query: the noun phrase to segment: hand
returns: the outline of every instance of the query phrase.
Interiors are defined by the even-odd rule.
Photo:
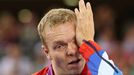
[[[90,3],[88,1],[85,6],[84,0],[80,0],[79,3],[79,11],[76,7],[75,9],[75,13],[77,17],[77,21],[76,32],[76,39],[79,46],[82,44],[83,40],[90,40],[94,41],[94,36],[95,32],[94,27],[93,15]]]

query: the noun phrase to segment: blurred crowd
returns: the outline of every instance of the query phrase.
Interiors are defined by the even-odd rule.
[[[41,18],[37,16],[40,14],[36,14],[28,9],[23,9],[18,12],[17,17],[11,13],[7,11],[1,11],[0,14],[0,75],[32,75],[30,74],[38,70],[49,64],[49,62],[41,49],[41,44],[36,28],[38,23],[40,19]],[[107,51],[110,57],[121,70],[123,71],[124,75],[134,75],[134,27],[134,19],[124,21],[122,24],[120,28],[118,28],[118,23],[116,23],[116,20],[119,15],[109,6],[107,5],[101,5],[97,7],[96,7],[94,11],[95,28],[96,30],[95,40],[101,45],[103,49]],[[120,34],[122,34],[122,36],[117,36]]]

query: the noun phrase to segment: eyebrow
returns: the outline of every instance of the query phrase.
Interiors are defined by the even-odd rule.
[[[53,45],[59,44],[63,44],[68,43],[63,40],[55,40]],[[75,37],[77,36],[73,36],[70,41],[76,40]]]
[[[57,44],[65,44],[67,42],[60,40],[57,41],[56,42],[55,40],[54,45]]]

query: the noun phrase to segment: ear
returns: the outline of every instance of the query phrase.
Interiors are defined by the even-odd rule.
[[[47,47],[43,45],[41,47],[42,50],[45,54],[50,61],[52,59],[49,51]]]

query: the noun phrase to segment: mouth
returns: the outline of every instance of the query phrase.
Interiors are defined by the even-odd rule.
[[[67,67],[68,67],[69,70],[77,71],[78,72],[79,71],[81,67],[83,67],[84,64],[81,58],[79,59],[80,58],[73,60],[69,62]]]
[[[69,63],[70,64],[78,64],[79,63],[81,59],[76,59],[78,60],[74,60]]]

